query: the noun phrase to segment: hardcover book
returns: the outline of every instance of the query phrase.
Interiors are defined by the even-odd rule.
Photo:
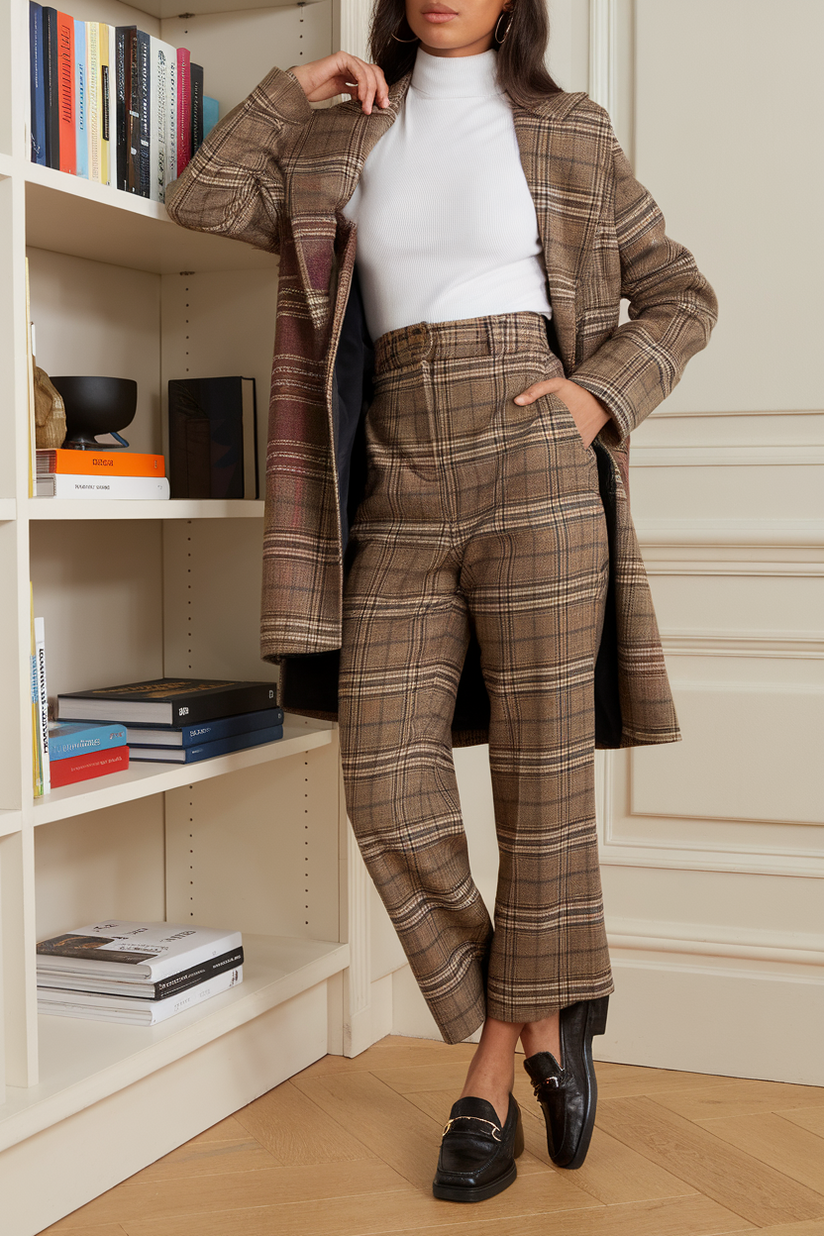
[[[46,150],[46,90],[44,65],[43,9],[41,5],[31,0],[29,13],[30,19],[30,76],[31,98],[31,160],[41,165],[47,165]]]
[[[91,24],[75,19],[75,125],[76,147],[76,175],[88,179],[94,179],[93,170],[95,163],[94,137],[96,130],[96,106],[93,87],[95,67],[99,59],[99,49]]]
[[[49,756],[51,763],[69,758],[128,745],[128,733],[125,725],[50,722],[48,734]]]
[[[228,969],[242,966],[244,959],[244,949],[240,947],[231,949],[216,957],[187,968],[156,982],[147,978],[141,979],[130,974],[125,977],[80,976],[66,972],[55,974],[46,972],[39,968],[37,972],[37,986],[44,989],[55,988],[64,991],[81,991],[102,994],[130,996],[153,1000],[161,998],[208,980]]]
[[[60,169],[59,55],[58,50],[58,12],[54,7],[44,6],[42,10],[43,32],[45,101],[44,100],[45,124],[46,165],[55,169]]]
[[[38,473],[36,480],[36,496],[46,498],[82,498],[136,500],[165,500],[169,498],[169,482],[165,477],[145,476],[104,476],[57,473]]]
[[[135,745],[158,745],[174,747],[186,747],[203,744],[232,736],[283,725],[284,715],[282,707],[274,707],[230,717],[220,718],[198,724],[184,725],[179,728],[171,729],[132,724],[129,729],[130,739]]]
[[[127,745],[115,748],[91,752],[59,760],[50,765],[51,790],[128,769],[129,765],[129,749]]]
[[[196,153],[203,140],[203,96],[204,76],[203,67],[190,61],[191,103],[191,129],[192,133],[191,146],[192,157]]]
[[[264,729],[240,734],[206,743],[183,747],[130,745],[130,758],[135,761],[178,762],[188,764],[274,742],[283,738],[283,726],[280,725]]]
[[[162,678],[110,687],[58,695],[58,718],[68,720],[114,720],[129,725],[132,721],[171,727],[188,725],[276,706],[276,686],[270,682]]]
[[[236,377],[169,380],[169,465],[171,494],[173,498],[253,499],[258,497],[255,379]]]
[[[118,978],[139,978],[155,982],[188,968],[211,960],[243,944],[240,931],[173,923],[118,920],[105,920],[77,928],[37,942],[37,974],[67,972],[81,977],[100,976]]]
[[[140,476],[161,477],[165,476],[165,459],[163,455],[123,451],[105,451],[61,449],[38,449],[36,453],[36,467],[37,475],[53,473],[77,475],[120,476]]]
[[[58,100],[59,134],[59,170],[72,174],[76,173],[76,151],[74,89],[75,65],[74,40],[74,19],[58,10],[57,15]]]

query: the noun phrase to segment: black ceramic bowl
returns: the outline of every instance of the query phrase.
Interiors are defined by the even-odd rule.
[[[117,432],[130,424],[134,417],[137,403],[137,382],[131,379],[95,376],[50,376],[50,380],[64,399],[66,413],[67,437],[63,447],[78,449],[100,449],[100,444],[96,442],[94,435]]]

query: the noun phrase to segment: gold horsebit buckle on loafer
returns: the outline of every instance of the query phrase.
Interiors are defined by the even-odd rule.
[[[442,1133],[442,1140],[453,1124],[460,1120],[475,1120],[490,1126],[492,1130],[492,1135],[493,1140],[500,1143],[502,1139],[501,1135],[502,1131],[498,1125],[491,1121],[472,1115],[460,1115],[460,1116],[448,1119],[444,1127]]]

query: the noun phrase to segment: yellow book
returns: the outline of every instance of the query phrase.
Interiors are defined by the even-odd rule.
[[[30,582],[30,618],[32,722],[31,731],[33,766],[33,792],[36,799],[44,794],[42,759],[39,737],[39,704],[35,638],[33,594],[33,586]]]
[[[29,427],[28,482],[28,496],[33,497],[35,493],[36,459],[36,434],[34,380],[34,366],[33,325],[31,317],[29,267],[29,260],[26,256],[25,263],[25,288],[28,394]]]

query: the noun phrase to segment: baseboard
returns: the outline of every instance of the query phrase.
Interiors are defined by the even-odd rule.
[[[327,998],[325,981],[129,1086],[0,1153],[0,1189],[3,1236],[33,1236],[327,1054]]]

